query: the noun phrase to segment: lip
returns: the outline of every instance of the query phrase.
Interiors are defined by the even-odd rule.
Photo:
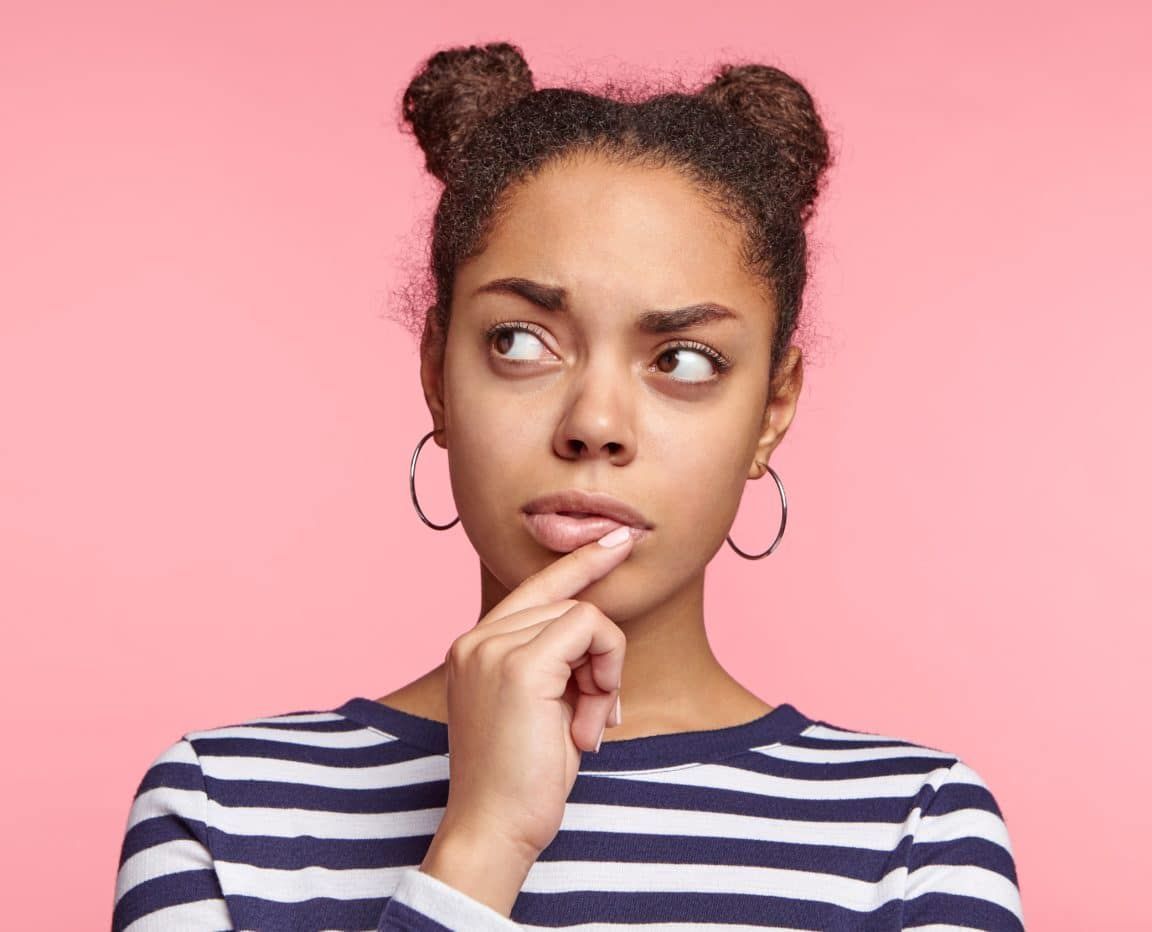
[[[565,553],[598,539],[607,533],[621,526],[632,527],[634,540],[644,537],[653,526],[640,512],[621,500],[605,493],[589,492],[577,489],[568,489],[538,497],[524,506],[522,511],[528,531],[543,546],[557,552]],[[587,517],[575,517],[561,512],[583,513]]]
[[[644,529],[651,528],[652,524],[638,511],[620,499],[605,493],[584,491],[579,489],[568,489],[540,496],[526,504],[522,510],[529,514],[571,512],[597,515],[612,519],[618,523]]]

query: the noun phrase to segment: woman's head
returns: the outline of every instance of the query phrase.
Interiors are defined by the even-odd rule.
[[[429,58],[404,93],[403,114],[425,153],[427,170],[446,184],[433,222],[431,262],[436,298],[424,321],[425,339],[441,339],[451,319],[453,283],[458,266],[484,247],[487,233],[498,220],[509,192],[548,163],[579,152],[594,152],[609,160],[673,168],[687,176],[719,212],[734,219],[745,232],[745,263],[758,272],[775,303],[777,319],[772,341],[773,360],[779,360],[798,323],[807,271],[806,223],[814,207],[830,158],[827,136],[809,93],[795,79],[773,67],[758,65],[722,68],[715,78],[695,93],[669,92],[648,96],[607,85],[605,95],[563,88],[534,89],[532,74],[519,50],[506,42],[440,51]]]
[[[747,478],[759,478],[792,417],[802,378],[801,351],[790,343],[799,319],[807,270],[805,227],[830,158],[826,136],[808,93],[786,74],[764,66],[728,67],[698,93],[667,92],[644,98],[561,89],[535,90],[520,51],[504,43],[439,52],[430,58],[404,94],[404,112],[426,154],[427,166],[445,185],[433,222],[431,260],[435,299],[422,322],[422,378],[440,442],[449,452],[452,485],[461,521],[493,582],[510,589],[551,557],[524,529],[519,509],[537,495],[568,488],[609,492],[644,512],[654,527],[626,564],[598,585],[619,617],[643,611],[695,578],[725,539]]]

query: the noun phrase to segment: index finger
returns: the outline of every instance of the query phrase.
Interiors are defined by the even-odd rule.
[[[530,607],[570,598],[609,572],[624,559],[631,550],[633,540],[643,532],[637,528],[621,526],[599,540],[588,543],[566,554],[524,580],[491,610],[479,624],[490,622]]]

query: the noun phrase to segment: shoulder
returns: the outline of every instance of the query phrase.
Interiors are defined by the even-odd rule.
[[[228,741],[262,741],[337,747],[349,742],[342,736],[367,730],[361,725],[349,719],[338,711],[307,709],[257,717],[252,717],[212,727],[185,732],[181,739],[200,751],[225,748]]]
[[[244,757],[284,757],[290,759],[339,758],[343,752],[395,741],[394,737],[348,717],[338,709],[304,709],[270,715],[250,717],[224,724],[185,732],[177,743],[189,746],[204,763],[205,758]]]
[[[813,721],[782,744],[762,750],[794,769],[793,778],[806,777],[826,808],[833,805],[842,817],[889,825],[901,853],[906,925],[940,927],[969,926],[976,917],[983,929],[1021,930],[1023,919],[1013,849],[1001,810],[983,776],[953,753],[897,737],[833,725],[822,721]]]
[[[807,726],[779,746],[779,756],[799,761],[808,761],[835,768],[843,775],[854,774],[861,777],[872,775],[922,775],[925,787],[936,788],[948,781],[979,781],[979,777],[953,752],[896,736],[846,727],[819,720],[810,720]]]
[[[218,811],[218,805],[263,804],[270,798],[284,798],[306,787],[346,788],[370,780],[402,779],[386,766],[422,756],[427,752],[402,744],[396,737],[349,718],[338,710],[300,710],[243,719],[211,727],[188,730],[154,757],[137,791],[137,797],[148,793],[169,805],[179,802],[185,808],[211,814]]]
[[[807,725],[785,740],[758,750],[768,759],[763,767],[777,778],[787,782],[782,791],[793,797],[824,800],[847,817],[876,819],[889,824],[901,823],[904,833],[917,841],[966,833],[985,838],[1012,853],[999,802],[980,773],[953,752],[895,736],[839,726],[823,721],[808,720]]]
[[[866,817],[890,822],[898,831],[905,860],[908,913],[924,924],[947,923],[978,913],[987,919],[990,928],[1017,928],[1022,919],[1013,849],[1001,808],[982,775],[955,754],[909,740],[836,726],[825,722],[813,722],[792,739],[766,751],[794,766],[807,766],[809,778],[823,782],[823,797]]]
[[[140,784],[137,795],[160,787],[204,793],[205,789],[205,774],[212,775],[219,760],[228,758],[252,760],[257,767],[260,760],[308,760],[327,749],[335,752],[387,742],[391,737],[366,728],[335,711],[309,709],[243,719],[215,726],[186,731],[161,749],[151,760]]]

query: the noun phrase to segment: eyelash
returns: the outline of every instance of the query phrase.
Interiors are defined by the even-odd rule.
[[[681,341],[664,349],[661,356],[677,349],[686,349],[699,352],[709,358],[716,370],[716,377],[698,383],[683,379],[672,379],[675,381],[690,385],[702,385],[711,384],[724,375],[731,367],[731,362],[717,351],[706,345],[692,341]],[[543,341],[543,331],[537,326],[528,322],[500,322],[489,327],[485,335],[489,347],[496,337],[506,332],[522,331],[531,333]]]

